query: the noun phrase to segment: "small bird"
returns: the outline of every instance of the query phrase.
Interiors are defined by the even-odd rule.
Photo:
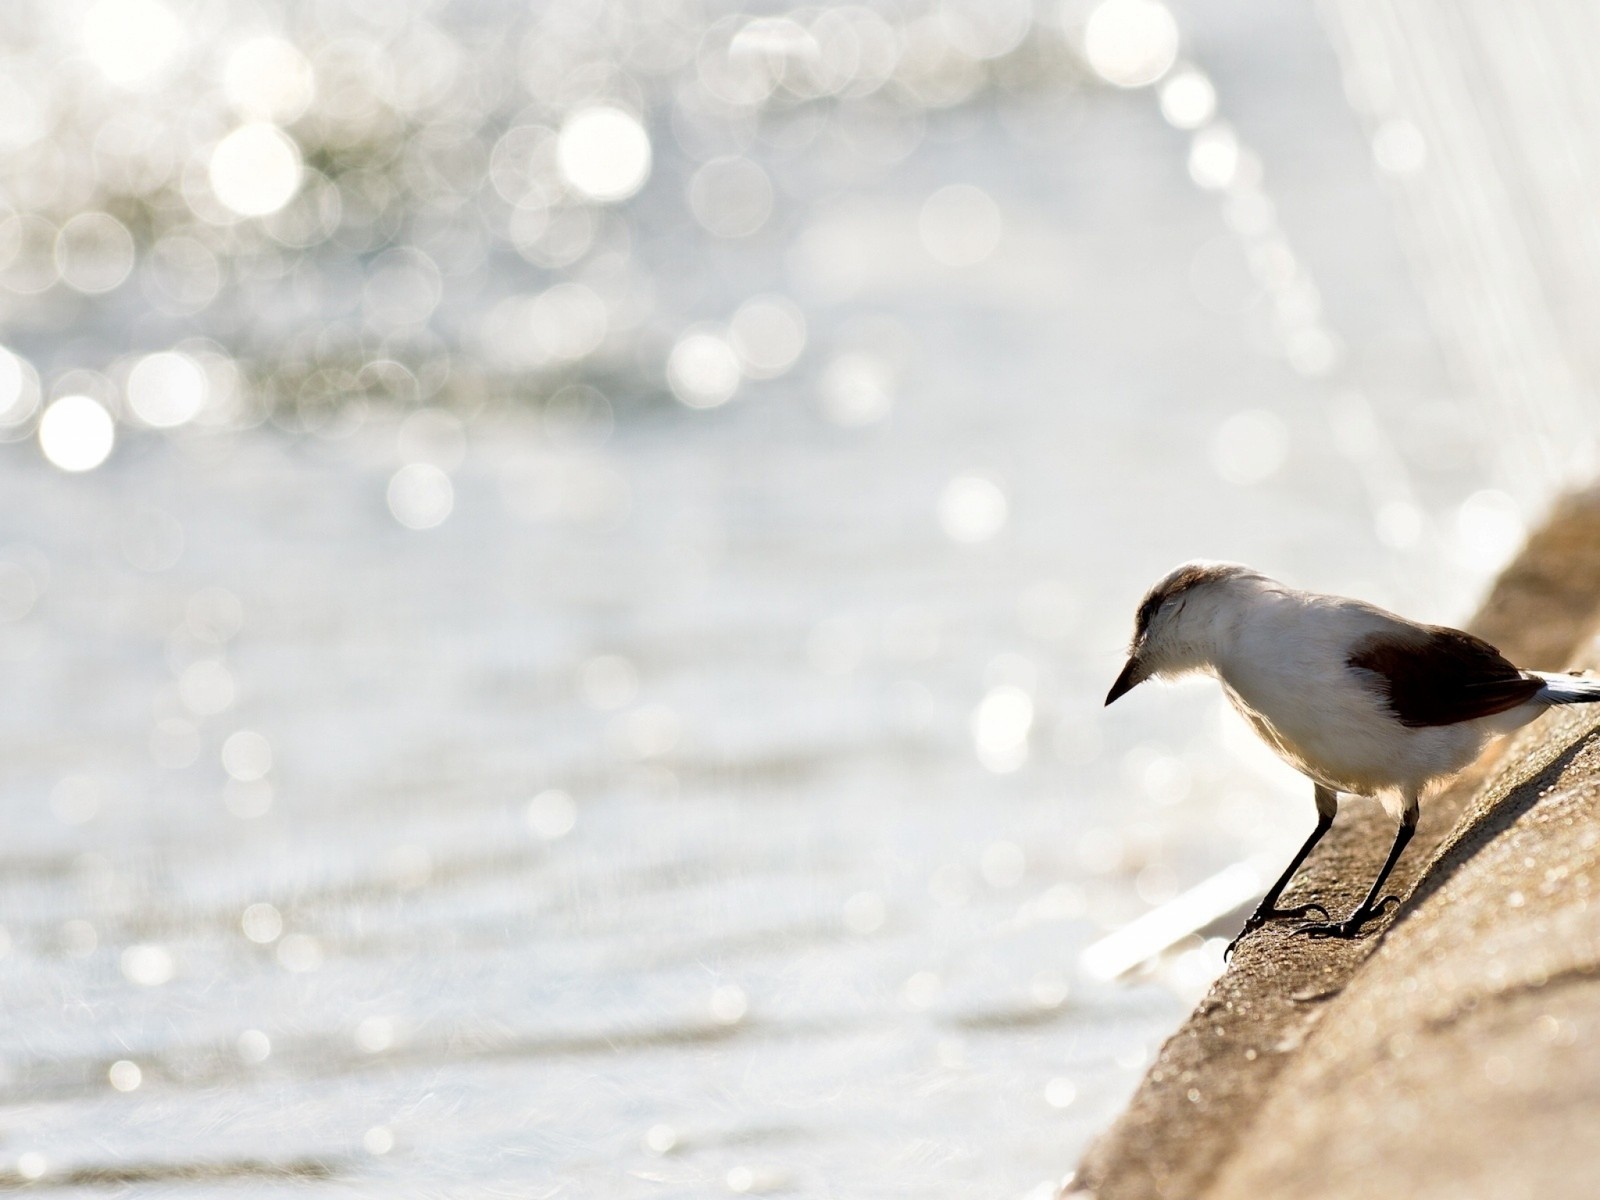
[[[1487,739],[1523,726],[1552,706],[1600,702],[1600,681],[1518,669],[1486,641],[1454,628],[1417,623],[1361,601],[1293,589],[1241,564],[1192,561],[1176,568],[1149,590],[1138,608],[1129,658],[1106,698],[1107,706],[1147,679],[1206,673],[1219,678],[1227,698],[1274,752],[1313,781],[1317,826],[1243,927],[1240,939],[1272,918],[1323,917],[1299,930],[1314,936],[1351,938],[1398,897],[1376,898],[1413,834],[1423,794],[1476,759]],[[1365,898],[1345,920],[1335,922],[1320,904],[1278,908],[1283,889],[1334,821],[1340,792],[1376,797],[1399,825],[1391,850]]]

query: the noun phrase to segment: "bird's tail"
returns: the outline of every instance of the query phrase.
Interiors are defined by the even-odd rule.
[[[1600,702],[1600,679],[1591,679],[1565,674],[1553,674],[1541,672],[1529,672],[1544,681],[1544,686],[1535,698],[1553,705],[1583,704]]]

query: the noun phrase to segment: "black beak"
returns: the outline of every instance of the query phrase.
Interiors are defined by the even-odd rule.
[[[1136,686],[1141,680],[1138,671],[1140,665],[1136,657],[1130,657],[1128,661],[1112,686],[1104,703],[1108,706]]]

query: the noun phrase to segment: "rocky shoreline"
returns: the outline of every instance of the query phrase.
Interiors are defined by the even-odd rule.
[[[1298,938],[1271,926],[1241,945],[1230,967],[1159,1055],[1125,1113],[1089,1150],[1064,1194],[1108,1200],[1390,1196],[1590,1197],[1600,1157],[1600,898],[1600,713],[1575,708],[1552,714],[1491,748],[1482,761],[1425,805],[1419,832],[1393,880],[1405,903],[1388,924],[1354,942]],[[1600,621],[1600,488],[1565,498],[1501,577],[1470,627],[1522,666],[1551,670],[1600,666],[1593,638]],[[1353,906],[1392,838],[1392,825],[1376,807],[1351,805],[1302,872],[1302,882],[1337,913]]]

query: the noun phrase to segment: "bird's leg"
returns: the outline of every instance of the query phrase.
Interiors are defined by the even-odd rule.
[[[1317,825],[1306,841],[1245,923],[1242,929],[1225,950],[1225,958],[1229,957],[1241,939],[1271,919],[1304,917],[1314,911],[1327,918],[1327,910],[1319,904],[1306,904],[1287,909],[1278,908],[1277,903],[1283,891],[1315,846],[1331,826],[1337,810],[1337,794],[1319,784],[1314,788],[1318,815]]]
[[[1387,858],[1365,898],[1349,918],[1341,922],[1314,923],[1303,927],[1298,931],[1314,937],[1328,937],[1351,938],[1357,936],[1365,923],[1383,912],[1391,902],[1397,905],[1401,903],[1400,897],[1391,895],[1378,902],[1378,896],[1392,869],[1414,833],[1418,818],[1417,796],[1410,795],[1395,838]]]

